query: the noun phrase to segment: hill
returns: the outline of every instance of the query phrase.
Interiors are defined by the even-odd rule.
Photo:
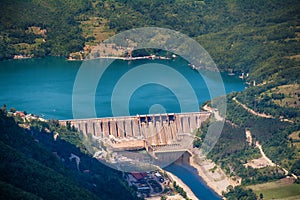
[[[78,134],[69,130],[65,127],[61,127],[54,121],[48,123],[39,121],[31,122],[29,126],[22,123],[22,121],[15,122],[14,118],[6,116],[5,112],[1,108],[0,113],[0,161],[0,187],[2,199],[18,199],[19,196],[23,199],[123,199],[138,199],[134,194],[133,190],[129,188],[122,180],[122,174],[107,167],[100,163],[89,155],[80,141]],[[81,159],[78,166],[74,159],[70,159],[72,154]],[[55,140],[53,134],[59,132],[60,136]],[[21,128],[22,125],[27,128]],[[118,195],[122,192],[122,196]]]
[[[299,17],[300,5],[298,1],[278,1],[274,0],[262,1],[258,0],[247,2],[241,0],[225,1],[216,0],[210,1],[186,1],[182,0],[154,1],[133,1],[119,0],[115,1],[95,2],[95,7],[93,15],[107,19],[109,28],[118,32],[136,27],[151,26],[155,26],[168,28],[182,32],[195,39],[209,52],[219,68],[225,70],[231,69],[239,73],[242,72],[251,74],[251,80],[255,80],[261,82],[270,77],[284,78],[288,70],[290,76],[294,72],[299,76],[299,60],[297,56],[299,52]],[[291,80],[296,80],[296,77],[287,77]]]
[[[148,26],[154,26],[168,28],[179,31],[195,39],[209,52],[219,68],[223,70],[229,70],[238,73],[250,73],[248,80],[258,83],[283,79],[291,82],[298,81],[299,73],[299,52],[300,26],[299,22],[300,4],[297,0],[280,1],[276,0],[245,2],[241,0],[223,1],[218,0],[204,1],[167,0],[162,2],[157,0],[151,1],[142,1],[113,0],[103,1],[99,0],[87,1],[80,0],[72,1],[63,0],[55,1],[33,0],[23,1],[12,0],[14,1],[1,1],[0,8],[1,13],[0,20],[0,30],[1,34],[0,41],[0,59],[11,58],[15,55],[21,54],[29,56],[60,55],[67,56],[72,52],[83,50],[84,44],[95,45],[115,33],[134,28]]]
[[[34,56],[39,57],[47,55],[55,55],[68,56],[70,52],[81,50],[84,44],[84,38],[78,22],[73,17],[90,9],[90,2],[81,0],[72,1],[64,0],[54,1],[56,0],[48,1],[40,0],[36,1],[30,0],[26,1],[18,0],[9,1],[9,0],[0,1],[0,10],[1,14],[0,19],[0,59],[9,58],[13,58],[14,55],[24,55],[29,57]]]

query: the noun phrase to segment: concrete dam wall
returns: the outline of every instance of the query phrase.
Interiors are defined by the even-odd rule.
[[[166,114],[143,115],[120,117],[85,119],[59,120],[61,124],[64,125],[68,122],[85,135],[91,134],[101,140],[105,140],[107,139],[111,140],[114,147],[119,148],[132,149],[152,146],[156,151],[165,151],[177,149],[180,149],[181,143],[185,136],[190,136],[195,129],[200,127],[202,122],[206,120],[211,114],[207,112],[192,112],[190,113]]]

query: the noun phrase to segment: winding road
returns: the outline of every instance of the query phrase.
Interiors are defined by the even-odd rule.
[[[246,105],[237,100],[236,97],[233,97],[232,100],[236,103],[241,106],[250,113],[257,116],[264,118],[271,118],[275,119],[275,117],[274,116],[263,113],[261,113],[257,112],[250,108]],[[279,120],[284,121],[292,123],[295,121],[288,119],[284,118]]]
[[[250,113],[257,116],[264,118],[275,118],[274,116],[265,114],[266,113],[259,113],[253,110],[246,105],[240,102],[235,98],[237,97],[233,97],[232,100],[236,103],[241,106]],[[270,166],[277,166],[281,168],[284,172],[286,176],[289,174],[288,170],[280,166],[273,162],[272,161],[271,159],[267,157],[263,150],[262,146],[257,140],[256,142],[256,146],[259,148],[261,156],[267,161]],[[224,119],[219,115],[218,111],[214,110],[214,109],[209,107],[208,105],[204,105],[203,108],[206,111],[214,113],[214,116],[218,122]],[[252,142],[252,135],[250,131],[251,130],[246,129],[246,137],[248,143],[249,141],[251,145]],[[290,174],[296,179],[297,179],[297,176],[294,174]],[[286,119],[282,119],[286,121],[292,122],[293,121]]]
[[[233,97],[232,100],[238,104],[239,105],[240,105],[246,110],[250,113],[257,116],[265,118],[275,118],[274,116],[265,114],[266,113],[259,113],[253,110],[246,105],[240,102],[235,98],[237,97]]]

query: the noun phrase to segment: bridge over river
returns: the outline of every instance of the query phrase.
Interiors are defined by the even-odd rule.
[[[194,138],[195,130],[201,126],[201,123],[205,121],[210,116],[210,112],[190,112],[188,113],[180,113],[154,114],[119,117],[98,118],[84,119],[60,120],[60,124],[65,125],[68,123],[73,126],[85,136],[95,138],[103,143],[104,146],[114,152],[120,152],[145,149],[153,158],[161,160],[166,160],[166,153],[169,161],[173,156],[175,161],[177,156],[185,152],[191,147]]]

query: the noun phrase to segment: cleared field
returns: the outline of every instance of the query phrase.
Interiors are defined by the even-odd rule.
[[[298,159],[300,159],[300,136],[299,138],[300,131],[295,131],[297,132],[294,132],[287,137],[293,140],[292,141],[293,146],[297,147],[296,148],[295,152],[297,156]]]
[[[300,105],[300,100],[298,95],[300,94],[300,86],[297,84],[292,84],[288,85],[283,85],[276,88],[271,89],[271,92],[275,94],[284,94],[284,98],[280,100],[274,100],[274,102],[280,106],[285,107],[285,106],[290,107],[299,107]]]
[[[300,200],[300,184],[293,184],[291,180],[285,178],[278,181],[261,184],[260,184],[249,186],[246,188],[251,188],[259,197],[260,193],[262,193],[264,197],[265,200],[272,199],[280,199],[289,200],[291,199],[296,200]]]
[[[114,32],[107,27],[107,25],[108,21],[104,19],[96,17],[91,17],[85,21],[81,21],[81,27],[83,31],[83,36],[86,38],[90,37],[94,37],[94,40],[87,42],[88,45],[90,45],[94,46],[109,38],[110,36],[114,35]]]
[[[299,138],[300,131],[295,131],[297,132],[293,132],[293,133],[289,135],[289,139],[290,138],[294,140],[299,140],[300,142],[300,136]]]

